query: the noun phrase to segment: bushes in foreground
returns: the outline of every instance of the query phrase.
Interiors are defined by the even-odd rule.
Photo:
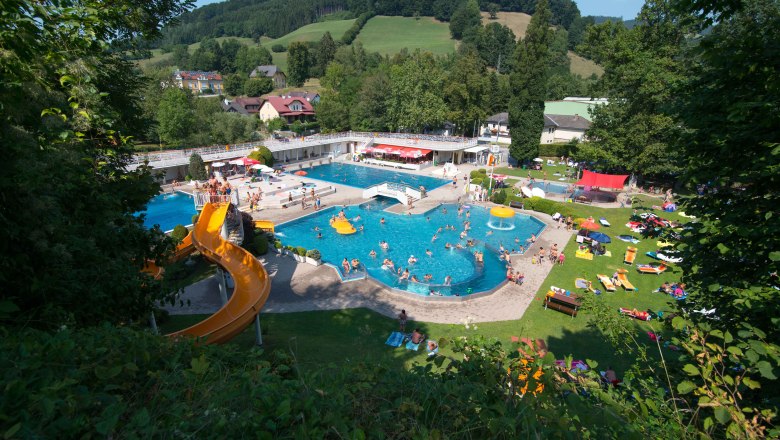
[[[231,345],[198,347],[188,341],[174,342],[166,338],[126,328],[103,327],[77,331],[64,330],[51,334],[30,330],[10,332],[0,339],[0,386],[5,391],[0,394],[0,429],[8,438],[155,437],[194,437],[241,438],[249,433],[259,438],[366,438],[386,437],[515,438],[519,436],[554,437],[575,431],[584,436],[607,437],[637,430],[610,412],[625,413],[618,407],[608,408],[583,404],[590,398],[572,395],[562,400],[553,377],[552,359],[537,364],[547,373],[539,380],[545,384],[545,393],[522,399],[516,392],[524,383],[517,379],[522,371],[514,350],[503,351],[500,344],[457,341],[455,350],[469,355],[469,363],[439,357],[409,371],[361,363],[319,369],[313,374],[299,371],[285,352],[264,353],[258,350],[242,351]],[[444,366],[445,361],[450,367],[437,371],[433,365]],[[505,374],[507,370],[517,371],[518,376]],[[626,402],[614,393],[610,398]]]

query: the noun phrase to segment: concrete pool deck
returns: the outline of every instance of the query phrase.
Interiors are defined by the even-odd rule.
[[[412,320],[439,323],[462,323],[468,319],[474,322],[487,322],[519,319],[534,300],[536,294],[552,267],[551,263],[531,264],[532,255],[540,245],[548,249],[556,242],[560,250],[565,247],[574,232],[563,229],[547,215],[529,211],[519,211],[531,215],[544,222],[547,227],[533,246],[524,255],[512,255],[512,266],[526,275],[524,284],[505,283],[489,294],[454,298],[424,297],[391,289],[371,279],[342,283],[332,267],[323,265],[318,267],[296,262],[291,258],[272,253],[260,258],[272,279],[271,294],[261,313],[281,313],[352,308],[367,308],[393,318],[404,308]],[[186,287],[180,299],[186,305],[165,307],[171,314],[208,314],[220,309],[218,285],[215,276]],[[455,188],[450,184],[430,191],[425,199],[417,202],[411,210],[400,204],[391,208],[392,212],[421,214],[443,203],[453,203],[465,197],[463,176],[477,167],[461,165],[458,184]],[[271,220],[278,224],[314,212],[312,207],[303,210],[299,205],[284,209],[270,209],[252,213],[255,219]],[[361,189],[334,184],[338,188],[337,193],[323,197],[323,207],[364,202]],[[430,175],[435,167],[413,173]],[[476,203],[489,208],[493,203]]]

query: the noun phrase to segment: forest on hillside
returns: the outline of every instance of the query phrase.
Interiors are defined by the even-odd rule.
[[[303,26],[321,20],[324,16],[335,14],[340,18],[354,18],[366,12],[390,16],[431,16],[442,21],[449,21],[453,14],[466,0],[378,0],[374,2],[363,0],[299,0],[292,2],[285,0],[230,0],[204,6],[182,15],[177,24],[166,26],[162,38],[152,43],[155,47],[177,44],[191,44],[207,37],[234,36],[258,39],[264,37],[277,38]],[[580,12],[573,0],[551,0],[552,23],[567,29],[580,18]],[[486,11],[494,8],[501,11],[533,14],[536,2],[532,0],[479,0],[479,8]]]

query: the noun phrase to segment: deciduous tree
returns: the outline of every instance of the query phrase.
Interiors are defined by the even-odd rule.
[[[160,136],[164,142],[175,145],[181,145],[189,134],[194,124],[194,116],[190,100],[190,96],[188,92],[177,87],[173,87],[166,89],[160,102],[157,114],[157,120]]]

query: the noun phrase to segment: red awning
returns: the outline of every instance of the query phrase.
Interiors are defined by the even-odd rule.
[[[626,175],[614,175],[595,173],[587,170],[583,170],[582,178],[576,183],[577,185],[586,186],[608,188],[619,189],[623,189],[626,179],[630,176]]]
[[[406,157],[415,158],[424,156],[430,153],[433,150],[419,148],[398,146],[386,144],[376,144],[373,149],[378,152],[382,152],[386,154],[396,154],[402,157]]]

